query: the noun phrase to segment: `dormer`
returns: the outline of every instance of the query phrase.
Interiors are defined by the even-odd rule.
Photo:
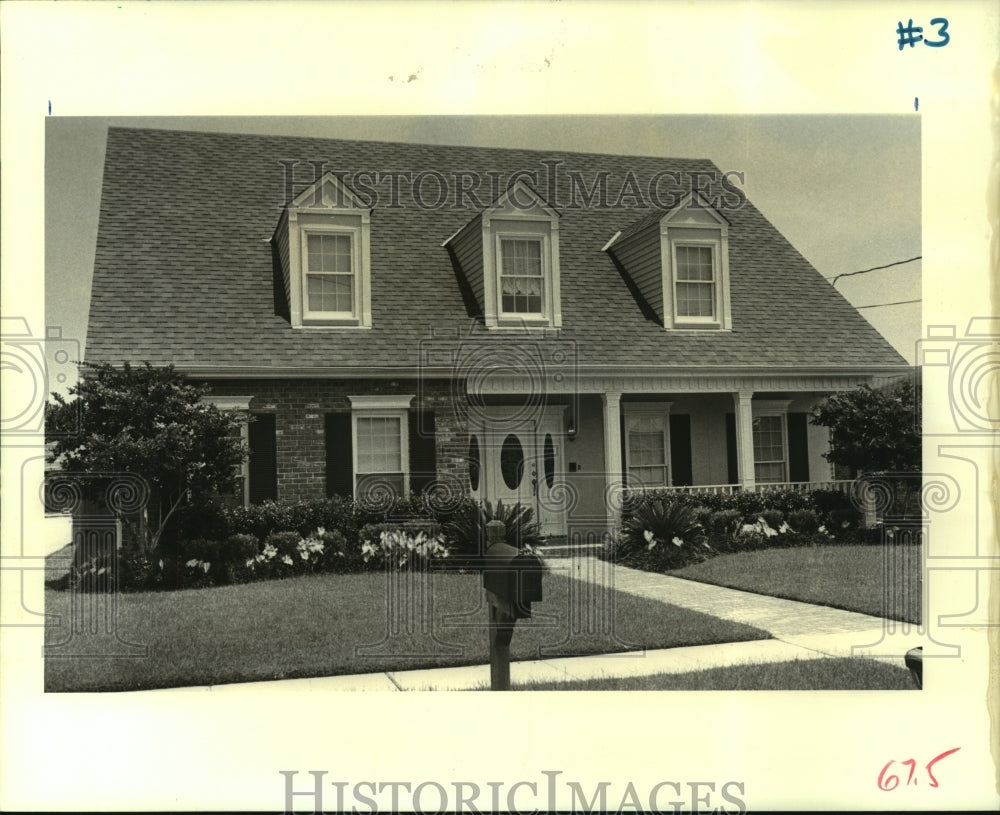
[[[274,236],[278,251],[292,327],[326,327],[371,328],[370,208],[339,178],[331,173],[327,173],[292,200],[283,212]]]
[[[728,221],[693,190],[685,196],[677,207],[662,214],[648,215],[615,235],[605,248],[630,278],[640,293],[668,330],[732,330],[729,278]]]
[[[561,323],[558,212],[550,207],[524,181],[517,181],[499,198],[443,243],[453,256],[474,295],[488,328],[519,327],[559,327]]]

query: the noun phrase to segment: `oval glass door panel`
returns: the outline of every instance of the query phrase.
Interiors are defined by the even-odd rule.
[[[472,491],[476,493],[479,489],[480,473],[480,450],[477,436],[474,435],[470,437],[468,459],[470,486]]]
[[[501,474],[505,484],[510,489],[516,489],[522,480],[524,469],[524,454],[522,446],[517,436],[510,434],[505,438],[501,448],[500,461]]]
[[[554,486],[555,464],[555,449],[552,435],[548,432],[545,436],[543,453],[544,457],[543,463],[544,471],[544,475],[546,486],[550,489]]]

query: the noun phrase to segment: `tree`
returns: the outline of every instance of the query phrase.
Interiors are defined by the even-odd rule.
[[[202,400],[208,389],[187,384],[173,366],[155,367],[147,363],[135,369],[126,363],[120,370],[107,364],[85,366],[79,383],[69,388],[70,401],[55,393],[46,408],[46,430],[49,440],[48,461],[59,464],[63,470],[101,475],[124,472],[142,477],[149,488],[149,497],[137,528],[132,530],[141,553],[148,556],[160,547],[165,529],[179,510],[217,494],[231,493],[236,485],[237,469],[247,457],[240,432],[242,420]]]
[[[812,413],[812,424],[830,428],[830,451],[823,455],[833,464],[848,467],[858,473],[918,473],[922,470],[919,384],[908,378],[882,388],[873,388],[865,384],[854,390],[834,394],[826,398]]]

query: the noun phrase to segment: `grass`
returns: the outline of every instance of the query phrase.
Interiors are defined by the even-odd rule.
[[[46,589],[46,613],[60,618],[47,626],[46,691],[116,691],[308,677],[484,663],[488,661],[487,614],[479,577],[472,574],[434,573],[429,594],[432,611],[406,627],[407,618],[395,617],[399,634],[384,642],[390,622],[385,573],[343,575],[326,574],[224,587],[115,595],[110,633],[70,636],[72,614],[101,602],[97,596]],[[627,594],[585,591],[556,571],[544,575],[544,602],[534,605],[534,618],[518,622],[510,649],[512,660],[762,639],[770,637],[765,631]],[[128,650],[122,641],[147,646],[146,657],[115,658]],[[52,655],[73,651],[73,658]]]
[[[609,677],[568,682],[550,682],[518,686],[514,690],[732,690],[917,690],[907,668],[860,658],[829,658],[754,665],[733,666],[686,673],[617,678]]]
[[[674,576],[767,595],[825,605],[919,624],[921,620],[921,548],[913,545],[898,545],[887,550],[883,546],[839,545],[774,549],[723,555],[671,572]]]

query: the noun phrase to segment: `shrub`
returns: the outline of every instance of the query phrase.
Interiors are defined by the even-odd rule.
[[[715,551],[726,552],[731,551],[734,537],[739,529],[742,521],[742,516],[740,512],[734,509],[724,509],[710,513],[706,527],[710,545]]]
[[[802,535],[809,536],[815,536],[820,525],[819,517],[815,511],[811,509],[802,509],[789,512],[786,519],[789,526],[796,532]]]
[[[538,525],[533,519],[533,510],[529,507],[516,504],[506,506],[499,500],[495,506],[488,501],[478,503],[470,500],[462,504],[441,527],[443,537],[454,552],[467,556],[479,555],[485,550],[486,524],[494,520],[503,522],[505,526],[505,543],[520,549],[528,549],[541,543],[543,539]]]
[[[784,519],[782,512],[778,510],[770,509],[760,513],[760,519],[763,520],[766,526],[780,533],[783,531]]]
[[[620,546],[615,554],[623,563],[664,570],[678,568],[704,559],[709,553],[707,541],[703,528],[697,521],[695,508],[683,502],[675,502],[666,497],[649,499],[635,509],[631,515],[623,520]]]

